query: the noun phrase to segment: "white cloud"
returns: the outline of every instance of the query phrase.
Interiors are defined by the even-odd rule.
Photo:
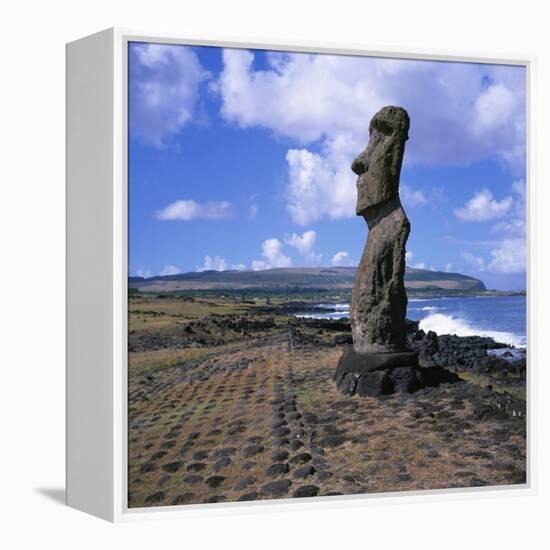
[[[526,235],[526,187],[525,180],[515,180],[511,185],[512,190],[515,195],[513,207],[511,211],[511,217],[509,220],[498,223],[493,226],[492,231],[495,233],[501,233],[517,237]]]
[[[524,238],[518,238],[516,239],[504,239],[498,248],[491,251],[491,260],[487,268],[488,271],[505,274],[515,274],[525,272],[526,254],[526,243]]]
[[[281,267],[290,267],[292,263],[291,259],[283,253],[283,245],[276,237],[263,241],[262,246],[262,255],[265,260],[254,260],[252,263],[253,270],[260,270]]]
[[[350,126],[356,127],[371,119],[366,117],[361,122],[353,119],[360,112],[367,115],[372,113],[373,108],[369,99],[378,99],[374,90],[360,89],[356,85],[360,83],[361,76],[354,73],[357,62],[353,57],[300,54],[272,53],[267,56],[269,70],[255,71],[253,66],[254,54],[250,51],[225,49],[223,53],[224,68],[217,85],[223,100],[222,115],[242,127],[261,126],[304,143],[315,141],[326,135],[326,130],[336,128],[344,131]],[[356,105],[353,110],[348,109],[350,104]]]
[[[130,61],[131,83],[129,108],[130,112],[131,132],[146,143],[161,148],[166,146],[167,138],[176,134],[195,117],[200,84],[209,78],[209,74],[201,65],[193,49],[187,46],[151,44],[133,44],[131,48]]]
[[[402,104],[411,116],[411,130],[405,158],[406,163],[439,164],[460,164],[488,158],[500,158],[513,170],[522,171],[525,145],[525,112],[525,72],[523,68],[473,64],[306,54],[270,53],[266,55],[267,69],[256,70],[251,51],[226,49],[223,53],[224,68],[215,87],[222,100],[221,116],[243,128],[258,126],[293,140],[300,146],[289,149],[286,156],[289,168],[288,208],[293,220],[302,226],[322,218],[334,219],[353,216],[355,204],[355,177],[349,168],[352,160],[367,144],[369,122],[373,114],[385,104]],[[421,194],[412,199],[422,203]]]
[[[300,235],[294,233],[289,237],[285,238],[285,243],[290,246],[296,248],[299,253],[300,253],[309,265],[319,265],[323,256],[315,252],[314,249],[316,238],[316,232],[312,230],[309,230]]]
[[[152,272],[150,270],[140,267],[136,270],[136,276],[146,278],[148,278],[152,276]]]
[[[179,268],[173,265],[165,265],[159,274],[161,276],[174,275],[180,273],[180,272]]]
[[[475,132],[481,132],[486,129],[505,128],[509,126],[517,100],[516,96],[503,84],[499,83],[490,86],[481,94],[477,98],[475,102],[476,124],[474,128]]]
[[[193,200],[177,200],[156,213],[156,217],[161,220],[173,220],[190,221],[194,219],[208,219],[213,220],[229,218],[233,216],[233,208],[231,203],[227,201],[208,201],[204,203],[198,203]]]
[[[525,221],[521,219],[510,219],[512,220],[501,221],[495,224],[491,229],[491,233],[496,234],[502,234],[512,236],[525,236],[526,230]]]
[[[500,156],[511,166],[523,166],[525,161],[525,104],[524,87],[517,88],[518,82],[506,82],[502,81],[491,84],[476,98],[474,106],[474,115],[471,128],[474,135],[478,137],[481,143],[488,147],[500,152]]]
[[[404,205],[406,206],[413,207],[426,205],[428,201],[423,191],[419,190],[414,190],[405,184],[401,184],[399,193]]]
[[[241,263],[237,264],[230,265],[232,270],[243,271],[247,269],[247,267],[245,264]]]
[[[426,269],[426,264],[423,262],[418,262],[414,264],[412,264],[413,259],[416,255],[411,251],[407,251],[405,254],[405,261],[407,266],[418,269]]]
[[[491,233],[503,236],[503,240],[499,242],[496,247],[491,250],[491,259],[487,267],[488,271],[504,274],[513,274],[524,273],[526,266],[526,189],[524,180],[518,180],[512,183],[512,189],[515,194],[515,198],[513,206],[510,213],[513,217],[496,223],[491,229]]]
[[[272,268],[271,267],[267,262],[260,260],[253,260],[252,263],[252,268],[254,271],[258,271],[268,269]]]
[[[227,261],[223,257],[217,256],[212,257],[208,255],[205,256],[203,266],[197,266],[196,271],[206,271],[208,270],[223,271],[227,270],[228,266]]]
[[[355,178],[346,162],[342,162],[332,151],[327,151],[325,156],[311,152],[305,149],[290,149],[287,153],[286,158],[289,169],[289,179],[287,189],[287,207],[294,222],[300,225],[305,225],[327,217],[331,219],[336,219],[355,216],[356,193]]]
[[[445,265],[445,272],[450,273],[448,272],[452,272],[453,266],[453,264],[452,263],[448,263],[446,264]]]
[[[356,264],[347,251],[338,251],[332,258],[330,263],[334,266],[355,266]]]
[[[486,261],[485,259],[467,252],[462,253],[461,256],[474,271],[479,272],[485,272],[501,274],[517,274],[524,273],[526,268],[526,241],[524,237],[518,238],[507,238],[498,243],[497,246],[490,251],[490,259]]]
[[[485,271],[485,262],[483,258],[475,256],[472,253],[465,252],[460,255],[470,266],[472,268],[476,271]]]
[[[465,206],[454,210],[455,216],[462,221],[468,221],[481,222],[501,218],[508,214],[513,204],[513,200],[511,196],[506,197],[500,201],[495,200],[491,192],[486,188],[476,193],[474,197],[467,202]]]

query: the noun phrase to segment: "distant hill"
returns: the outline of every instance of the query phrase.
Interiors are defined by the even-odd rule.
[[[147,278],[129,277],[129,286],[143,291],[206,290],[230,290],[261,289],[274,291],[292,288],[338,290],[351,289],[356,272],[356,267],[305,267],[301,268],[277,268],[259,271],[211,271],[193,272]],[[405,286],[409,291],[458,292],[470,292],[487,290],[484,284],[481,280],[466,275],[406,267]]]

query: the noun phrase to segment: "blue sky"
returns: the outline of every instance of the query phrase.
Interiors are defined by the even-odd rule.
[[[271,267],[357,265],[368,233],[365,222],[354,214],[356,177],[349,169],[352,159],[367,146],[369,118],[385,104],[401,105],[410,113],[411,125],[401,177],[401,199],[413,226],[407,247],[407,262],[409,266],[471,274],[482,279],[490,288],[507,289],[525,288],[525,71],[523,67],[273,52],[157,44],[131,43],[129,54],[129,153],[130,275],[150,276],[207,269],[265,269]]]

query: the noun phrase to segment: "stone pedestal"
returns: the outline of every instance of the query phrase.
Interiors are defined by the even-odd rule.
[[[411,393],[425,386],[418,363],[418,355],[414,352],[368,353],[360,353],[354,350],[353,346],[347,346],[338,364],[334,377],[338,390],[345,395],[376,396],[405,392]]]

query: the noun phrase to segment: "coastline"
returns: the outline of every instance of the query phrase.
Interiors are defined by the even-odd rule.
[[[466,292],[462,291],[451,292],[446,290],[415,291],[411,292],[410,290],[407,292],[409,301],[416,298],[422,298],[431,299],[442,298],[461,297],[465,298],[472,297],[496,297],[519,296],[526,296],[526,290],[496,290],[474,291],[470,291]]]
[[[517,293],[492,294],[461,296],[409,297],[408,303],[407,318],[420,322],[420,327],[427,332],[432,331],[439,335],[451,334],[458,336],[476,336],[491,337],[498,343],[507,345],[513,349],[526,349],[526,316],[524,295]],[[304,301],[299,303],[294,302],[286,304],[287,311],[299,317],[329,319],[347,319],[349,315],[349,302],[332,302],[313,303]],[[492,300],[486,303],[484,299]]]

